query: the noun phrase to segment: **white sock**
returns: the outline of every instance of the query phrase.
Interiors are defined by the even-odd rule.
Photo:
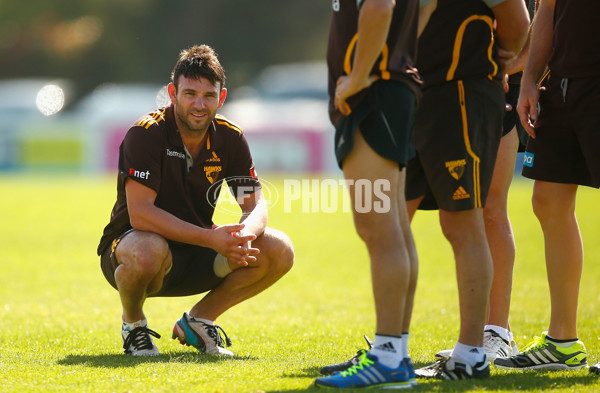
[[[213,321],[206,319],[194,317],[189,314],[189,312],[188,311],[188,316],[194,321],[201,322],[207,325],[214,325],[214,321]]]
[[[402,337],[379,335],[376,334],[374,339],[373,346],[370,353],[376,356],[381,364],[390,368],[398,368],[403,358],[401,350],[402,346]]]
[[[124,322],[123,322],[122,326],[122,330],[129,331],[130,331],[138,327],[147,327],[147,320],[145,319],[130,323]]]
[[[555,345],[559,347],[563,347],[564,348],[569,347],[574,344],[578,341],[578,338],[566,340],[559,340],[552,337],[548,335],[546,335],[546,339],[550,341]]]
[[[403,333],[402,336],[401,349],[401,353],[404,359],[405,358],[410,358],[408,347],[409,334],[407,333]]]
[[[482,361],[486,358],[485,353],[483,347],[476,347],[467,345],[457,342],[452,352],[451,357],[455,358],[471,366],[473,366],[478,363]]]
[[[500,326],[494,325],[485,325],[484,330],[491,330],[498,334],[500,337],[510,343],[511,339],[511,337],[510,333],[507,329]]]

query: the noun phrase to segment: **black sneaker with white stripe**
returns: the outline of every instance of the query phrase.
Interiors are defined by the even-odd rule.
[[[594,365],[589,368],[590,373],[599,374],[600,374],[600,362]]]
[[[490,376],[490,368],[486,358],[479,362],[473,366],[467,364],[459,361],[452,357],[439,359],[433,364],[416,370],[415,373],[418,378],[422,378],[448,380],[452,380],[482,378],[486,378]]]

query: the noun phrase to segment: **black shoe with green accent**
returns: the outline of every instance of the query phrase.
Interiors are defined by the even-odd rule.
[[[554,344],[546,338],[546,332],[544,332],[541,337],[535,337],[522,353],[508,358],[496,358],[494,362],[495,366],[505,369],[515,369],[526,370],[535,369],[558,370],[569,370],[578,369],[587,366],[587,356],[584,344],[579,340],[567,347],[561,347]]]

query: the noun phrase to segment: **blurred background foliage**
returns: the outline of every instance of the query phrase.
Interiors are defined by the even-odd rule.
[[[180,50],[194,44],[205,43],[215,48],[226,70],[230,89],[248,83],[264,67],[271,64],[310,60],[324,60],[331,6],[330,0],[47,0],[0,0],[0,78],[44,77],[69,79],[74,83],[76,96],[82,96],[100,84],[108,82],[139,82],[166,83]]]

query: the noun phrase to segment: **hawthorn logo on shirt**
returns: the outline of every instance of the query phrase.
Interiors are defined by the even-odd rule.
[[[148,171],[143,171],[135,170],[134,168],[130,168],[129,171],[129,175],[132,176],[137,177],[141,179],[149,179],[150,172]]]
[[[222,170],[222,166],[218,165],[212,165],[214,166],[206,165],[204,168],[205,174],[210,183],[213,184],[215,183],[219,176],[219,174]]]
[[[457,180],[458,180],[463,176],[466,164],[466,159],[460,159],[462,160],[448,161],[445,164],[445,165],[449,172],[451,176]]]

